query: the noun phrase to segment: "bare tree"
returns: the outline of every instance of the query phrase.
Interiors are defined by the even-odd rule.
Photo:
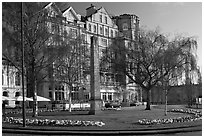
[[[73,90],[71,89],[75,86],[80,87],[82,86],[83,77],[83,73],[84,69],[89,67],[89,66],[86,61],[87,59],[87,53],[86,55],[88,49],[87,49],[86,45],[82,44],[82,42],[80,36],[76,38],[71,37],[69,38],[70,39],[66,38],[67,40],[64,44],[64,45],[59,48],[61,56],[58,57],[54,62],[54,75],[56,79],[57,82],[61,84],[65,84],[68,86],[69,90],[69,110],[71,113],[71,105],[72,101],[71,96]]]
[[[122,72],[130,79],[137,84],[146,92],[147,96],[147,101],[146,110],[150,110],[150,90],[160,81],[170,74],[173,74],[174,70],[184,71],[185,65],[190,62],[185,60],[187,56],[191,56],[193,60],[195,58],[190,51],[187,49],[197,44],[195,40],[190,37],[186,37],[181,39],[177,39],[170,41],[163,35],[157,30],[153,31],[149,31],[141,30],[140,33],[139,40],[135,42],[134,46],[130,47],[125,46],[122,39],[118,40],[111,46],[107,56],[105,56],[105,61],[110,62],[115,70]]]
[[[21,71],[21,54],[22,50],[21,41],[21,12],[23,12],[23,30],[25,57],[25,75],[27,82],[27,95],[33,97],[33,116],[37,116],[38,111],[37,102],[37,85],[43,81],[47,76],[46,70],[48,66],[49,66],[54,62],[50,58],[54,59],[57,54],[56,43],[59,42],[59,36],[56,32],[57,25],[59,20],[57,17],[50,17],[48,13],[50,12],[44,9],[44,3],[30,3],[26,2],[28,3],[23,3],[23,9],[21,9],[21,3],[3,3],[3,58],[11,64]],[[56,25],[53,31],[52,23]]]

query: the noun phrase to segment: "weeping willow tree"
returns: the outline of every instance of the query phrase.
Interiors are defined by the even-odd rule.
[[[197,66],[196,57],[192,51],[188,49],[196,48],[195,49],[197,48],[197,43],[194,39],[193,37],[176,37],[170,44],[170,46],[168,46],[168,50],[164,51],[167,53],[165,55],[164,53],[162,64],[163,64],[161,70],[163,75],[163,71],[169,68],[170,68],[170,66],[174,65],[175,67],[171,69],[167,75],[163,77],[160,83],[162,86],[163,90],[165,94],[165,115],[167,115],[167,97],[168,93],[172,87],[173,86],[177,86],[183,82],[185,78],[183,77],[184,73],[185,75],[187,74],[186,70],[186,66],[190,65],[192,70],[192,71],[197,69]],[[176,58],[175,58],[171,56],[175,56],[175,52],[177,56]],[[187,59],[192,59],[190,60],[185,60]]]
[[[146,99],[147,103],[146,106],[146,110],[151,110],[150,105],[151,101],[150,96],[150,92],[153,87],[166,78],[169,80],[169,77],[177,72],[177,74],[185,72],[185,67],[188,63],[192,65],[196,64],[195,56],[188,50],[189,48],[197,45],[196,41],[191,37],[176,38],[171,41],[157,30],[142,30],[141,28],[138,41],[135,41],[132,47],[127,47],[123,42],[123,38],[116,38],[112,45],[108,48],[107,53],[103,58],[103,62],[111,63],[112,68],[114,68],[117,72],[121,72],[125,74],[128,78],[141,87],[146,94]],[[186,57],[191,57],[192,60],[186,60]]]

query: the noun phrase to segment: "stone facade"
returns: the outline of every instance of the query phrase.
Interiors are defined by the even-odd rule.
[[[84,17],[76,12],[73,7],[68,7],[62,10],[57,4],[52,2],[48,4],[44,7],[44,10],[47,10],[50,21],[46,22],[49,27],[50,33],[57,33],[63,36],[66,41],[66,37],[70,37],[75,38],[80,37],[83,42],[80,46],[86,47],[90,50],[91,41],[90,37],[95,36],[98,40],[99,52],[99,60],[102,55],[105,49],[106,48],[111,45],[113,39],[119,36],[124,38],[123,42],[125,46],[130,48],[135,46],[134,44],[137,39],[137,36],[139,28],[139,18],[135,15],[124,14],[119,16],[110,16],[104,7],[98,8],[98,9],[93,5],[92,5],[86,9],[86,14]],[[140,91],[136,85],[128,82],[126,76],[119,77],[114,74],[110,72],[104,71],[100,71],[100,81],[101,85],[100,89],[101,95],[101,99],[104,101],[123,101],[124,99],[130,101],[141,101],[140,99],[135,97],[141,97]],[[55,81],[54,75],[52,71],[54,65],[47,70],[48,74],[50,74],[48,78],[46,78],[44,82],[38,85],[38,95],[40,95],[52,99],[52,102],[62,103],[67,100],[68,100],[69,90],[68,86],[65,84],[60,84],[54,83]],[[90,74],[87,74],[85,78],[87,82],[83,82],[86,87],[73,86],[72,97],[73,101],[78,101],[83,100],[88,101],[90,98]],[[122,90],[118,85],[117,80],[122,78],[125,84]],[[52,22],[52,18],[57,18],[59,22]],[[79,74],[79,79],[83,74]],[[123,91],[127,88],[128,92]],[[91,59],[87,59],[88,62]],[[43,104],[38,106],[44,106]]]
[[[2,95],[10,98],[14,98],[18,96],[22,96],[22,85],[21,74],[14,66],[8,65],[3,59],[2,64]],[[17,104],[17,106],[21,106],[21,104],[20,102],[10,101],[2,101],[4,102],[6,106],[15,107]]]

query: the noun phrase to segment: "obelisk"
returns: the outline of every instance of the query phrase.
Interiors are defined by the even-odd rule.
[[[99,52],[98,39],[96,37],[92,36],[91,39],[91,49],[90,66],[90,74],[91,78],[90,83],[90,88],[91,93],[90,102],[90,109],[89,114],[94,115],[101,112],[101,101],[100,86],[100,82],[99,65]]]

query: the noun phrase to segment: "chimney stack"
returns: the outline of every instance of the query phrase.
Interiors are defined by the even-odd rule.
[[[96,8],[92,3],[91,6],[86,9],[86,16],[89,16],[96,12]]]

